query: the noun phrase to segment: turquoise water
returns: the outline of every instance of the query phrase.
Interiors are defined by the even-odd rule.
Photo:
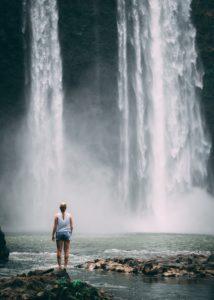
[[[180,253],[201,253],[208,254],[214,250],[214,236],[204,235],[159,234],[120,234],[116,235],[96,235],[92,236],[78,235],[74,235],[71,244],[70,266],[68,270],[72,278],[78,278],[83,279],[97,286],[101,286],[114,295],[118,299],[214,299],[214,290],[213,281],[209,280],[193,280],[165,279],[161,280],[153,279],[143,279],[139,276],[119,274],[107,273],[100,271],[89,272],[89,271],[75,269],[74,266],[79,263],[98,257],[108,257],[123,256],[147,258],[158,256],[168,256]],[[9,264],[0,270],[1,276],[6,276],[29,271],[30,269],[56,267],[55,243],[51,241],[51,234],[22,234],[7,234],[7,243],[11,251]]]

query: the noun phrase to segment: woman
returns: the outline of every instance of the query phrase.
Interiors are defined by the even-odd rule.
[[[64,266],[66,269],[68,262],[70,247],[70,240],[73,228],[73,220],[71,214],[67,213],[66,211],[66,207],[67,207],[65,203],[61,203],[60,206],[60,212],[56,215],[54,219],[54,223],[52,235],[52,239],[54,242],[55,238],[55,232],[56,234],[57,255],[57,259],[58,265],[60,270],[61,268],[61,260],[62,250],[64,247]]]

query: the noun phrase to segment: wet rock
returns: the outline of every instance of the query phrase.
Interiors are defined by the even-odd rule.
[[[196,268],[197,267],[193,264],[190,264],[186,266],[186,270],[189,272],[195,272]]]
[[[38,298],[43,298],[45,294],[44,291],[41,291],[37,293],[36,296]]]
[[[28,274],[26,275],[31,276],[39,276],[47,274],[52,273],[54,272],[54,268],[50,268],[52,269],[42,270],[35,270],[28,272]],[[61,276],[61,272],[62,272],[64,271],[59,271],[55,274],[59,274],[59,276]]]
[[[0,299],[44,299],[42,300],[51,299],[49,300],[60,299],[66,300],[70,299],[75,300],[79,299],[86,300],[104,300],[111,299],[111,297],[106,295],[104,291],[100,291],[100,290],[80,280],[71,281],[68,274],[65,270],[59,271],[55,271],[53,268],[48,270],[38,270],[32,271],[27,274],[18,275],[14,277],[0,279]]]
[[[212,254],[208,257],[207,262],[211,263],[214,263],[214,254]]]
[[[209,262],[208,264],[207,262],[206,269],[212,269],[210,270],[214,269],[214,262]]]
[[[213,257],[212,255],[208,256],[203,255],[192,254],[190,255],[179,255],[171,257],[166,258],[162,257],[157,257],[154,259],[150,260],[130,258],[119,258],[119,257],[103,259],[97,259],[78,266],[78,268],[84,268],[90,270],[94,270],[99,269],[107,271],[112,271],[122,273],[131,273],[149,277],[149,276],[154,277],[188,277],[192,278],[199,277],[210,277],[214,278],[214,268]]]
[[[211,276],[214,277],[214,269],[208,269],[207,271],[206,269],[206,274]]]
[[[94,270],[96,266],[96,265],[92,263],[92,264],[89,265],[88,268],[90,271]]]
[[[156,265],[151,263],[145,263],[144,266],[143,270],[142,268],[142,273],[147,276],[153,276],[157,275],[162,272],[162,269],[160,265]]]
[[[4,295],[4,297],[8,297],[9,299],[9,295],[10,297],[13,293],[12,294],[13,290],[11,287],[6,287],[8,288],[3,288],[1,292],[1,295]]]
[[[121,265],[119,265],[115,267],[115,271],[123,273],[124,271],[125,273],[124,267]]]
[[[125,265],[124,268],[124,272],[127,273],[133,273],[131,272],[136,273],[135,271],[132,267],[128,266]]]
[[[165,277],[175,277],[175,275],[173,271],[171,270],[169,270],[163,273],[164,278]]]
[[[0,266],[4,266],[4,264],[8,261],[9,257],[9,250],[6,245],[5,235],[4,234],[0,226]]]
[[[193,265],[193,261],[192,257],[188,257],[187,259],[187,263],[191,265],[192,263]]]

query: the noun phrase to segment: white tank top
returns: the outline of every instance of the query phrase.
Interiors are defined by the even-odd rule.
[[[70,224],[70,215],[69,213],[65,213],[64,215],[64,219],[63,220],[62,214],[61,212],[57,214],[58,221],[57,226],[57,230],[55,231],[60,232],[69,232],[71,231]]]

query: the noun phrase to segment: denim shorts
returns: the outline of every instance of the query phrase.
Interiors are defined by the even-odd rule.
[[[71,232],[67,231],[65,232],[57,232],[56,235],[56,241],[69,241],[71,237]]]

